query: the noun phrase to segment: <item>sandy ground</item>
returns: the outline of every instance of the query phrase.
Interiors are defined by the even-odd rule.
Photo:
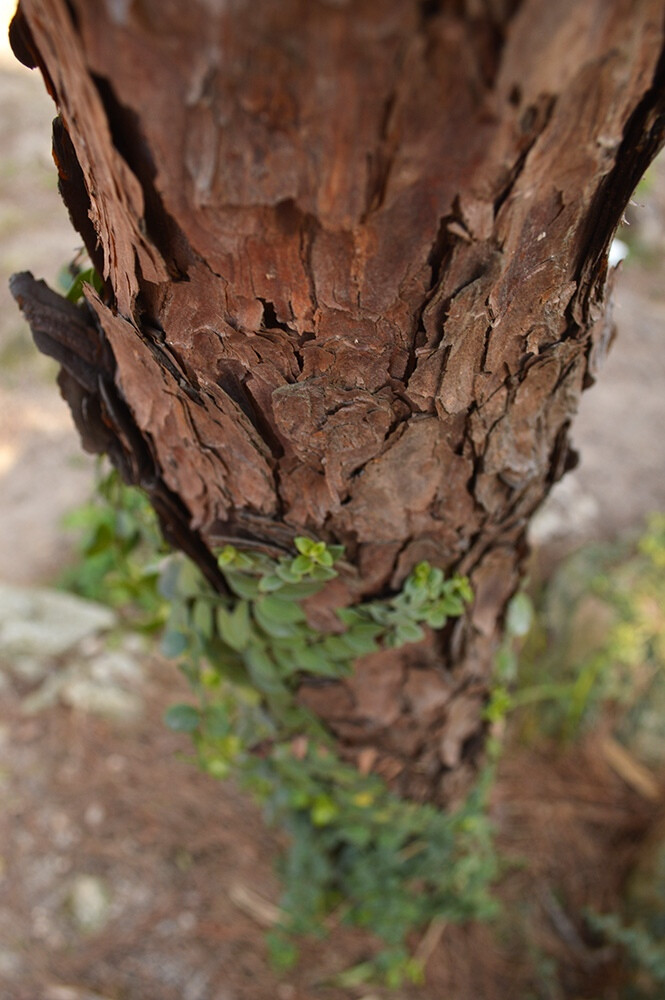
[[[216,785],[178,758],[188,744],[164,729],[160,719],[165,706],[184,697],[184,688],[171,666],[145,654],[141,723],[123,726],[59,704],[31,718],[20,709],[31,680],[14,677],[3,687],[0,747],[0,996],[5,1000],[374,1000],[387,994],[379,989],[338,990],[325,985],[329,976],[367,955],[368,938],[338,927],[328,942],[311,944],[299,972],[280,980],[268,969],[262,935],[266,918],[260,900],[275,904],[279,891],[272,867],[278,840],[264,829],[255,808],[230,785]],[[50,580],[70,554],[71,543],[59,527],[62,513],[83,500],[92,480],[92,462],[83,455],[54,383],[54,367],[35,351],[5,286],[11,271],[28,268],[51,282],[79,245],[56,194],[49,148],[50,104],[36,75],[10,66],[0,59],[0,580],[31,584]],[[652,262],[663,247],[661,182],[633,209],[633,243],[650,265],[626,267],[615,310],[621,333],[597,386],[585,395],[573,437],[583,459],[580,468],[561,485],[540,524],[554,550],[634,526],[650,509],[665,509],[665,354],[661,346],[665,317],[663,269]],[[535,995],[551,999],[614,995],[592,992],[597,956],[582,941],[564,942],[567,912],[589,902],[612,905],[631,849],[651,815],[643,802],[604,766],[592,746],[574,758],[557,762],[516,756],[506,762],[495,805],[506,847],[519,856],[542,844],[505,890],[516,906],[537,909],[548,953],[571,967]],[[400,996],[425,1000],[498,1000],[523,996],[527,984],[518,945],[496,941],[487,929],[450,930],[431,948],[428,987],[405,990]],[[85,932],[72,917],[72,894],[82,878],[97,880],[110,895],[103,926]],[[570,882],[569,868],[577,868],[578,882]]]
[[[0,579],[26,583],[52,578],[70,548],[60,529],[62,514],[83,499],[90,486],[93,461],[82,453],[67,409],[55,385],[56,366],[37,352],[7,287],[12,272],[26,268],[54,285],[59,269],[72,258],[80,241],[57,194],[55,170],[50,153],[50,123],[54,114],[39,77],[19,66],[16,71],[0,58],[0,550]]]

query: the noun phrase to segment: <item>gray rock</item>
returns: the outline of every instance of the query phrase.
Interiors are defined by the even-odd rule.
[[[61,690],[67,679],[68,672],[62,671],[49,675],[41,685],[22,700],[21,705],[22,712],[27,715],[33,715],[52,707],[59,702]]]
[[[36,658],[41,660],[62,655],[87,636],[114,627],[117,617],[111,610],[101,605],[77,597],[73,595],[46,589],[14,587],[7,584],[0,584],[0,658],[11,661],[16,658]]]
[[[73,921],[83,933],[94,933],[103,929],[109,919],[110,894],[105,884],[101,879],[94,876],[81,874],[75,877],[71,885],[68,901]]]
[[[16,678],[29,684],[34,684],[40,681],[48,674],[50,667],[49,661],[33,655],[15,655],[11,661],[11,671]]]
[[[113,719],[122,722],[135,721],[142,713],[142,700],[139,694],[107,683],[100,683],[93,679],[79,676],[67,680],[60,688],[60,699],[63,703],[79,710]]]
[[[143,668],[136,658],[121,649],[116,649],[105,651],[95,657],[90,664],[89,671],[91,679],[101,684],[116,684],[139,683],[143,678]]]
[[[24,714],[33,715],[53,706],[59,702],[77,710],[98,715],[121,722],[134,722],[140,717],[143,707],[143,701],[140,691],[140,683],[143,678],[143,671],[140,664],[121,651],[108,651],[89,661],[77,662],[67,667],[62,667],[51,672],[38,688],[24,698],[21,707]]]
[[[556,484],[532,520],[529,526],[529,538],[532,545],[539,546],[561,539],[572,538],[584,538],[592,532],[598,520],[600,510],[597,500],[583,489],[574,473],[569,473],[566,477]]]
[[[16,978],[23,972],[23,962],[21,956],[17,953],[5,947],[0,947],[0,979],[5,979]]]

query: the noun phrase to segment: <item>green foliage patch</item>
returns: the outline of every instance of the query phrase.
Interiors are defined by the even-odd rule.
[[[514,731],[530,743],[553,738],[570,743],[600,721],[640,764],[661,775],[665,758],[665,514],[656,513],[649,517],[641,535],[617,544],[585,547],[566,561],[547,584],[536,605],[536,613],[518,664],[508,655],[501,704],[496,703],[497,713],[511,711]],[[665,852],[661,838],[647,842],[637,868],[628,881],[619,913],[585,912],[585,920],[590,929],[621,956],[627,979],[617,984],[615,994],[623,1000],[656,1000],[665,994]],[[496,690],[489,709],[498,697]]]
[[[628,923],[617,913],[601,914],[587,912],[586,917],[587,922],[592,929],[603,937],[605,941],[621,948],[636,978],[625,989],[621,995],[624,1000],[661,1000],[665,986],[665,945],[661,934],[655,935],[644,921]]]
[[[377,976],[395,987],[405,977],[417,980],[423,973],[408,949],[408,933],[438,918],[452,922],[491,917],[497,910],[489,888],[499,872],[486,807],[490,768],[461,808],[450,814],[396,798],[378,776],[361,774],[339,758],[325,726],[298,703],[296,692],[303,679],[326,685],[350,674],[355,657],[422,639],[425,627],[442,628],[450,617],[460,616],[472,595],[465,577],[445,578],[442,571],[424,562],[415,567],[398,594],[338,610],[339,630],[320,633],[309,624],[303,603],[336,576],[342,548],[304,537],[294,539],[295,551],[278,559],[226,546],[217,557],[232,598],[214,592],[195,565],[180,554],[165,554],[151,508],[140,490],[125,487],[114,473],[101,482],[97,499],[71,517],[69,524],[84,530],[83,561],[69,575],[70,586],[89,597],[134,610],[134,621],[162,628],[163,653],[178,660],[194,691],[195,703],[171,706],[165,718],[170,728],[191,735],[200,767],[216,778],[234,777],[263,803],[268,821],[282,825],[288,832],[288,848],[280,864],[284,887],[281,923],[269,934],[270,951],[277,966],[286,967],[298,958],[295,940],[299,935],[323,932],[325,916],[334,911],[347,923],[373,931],[384,943],[378,956],[348,973],[357,982]]]
[[[84,284],[89,284],[99,295],[103,290],[103,280],[91,263],[84,248],[80,248],[72,260],[66,265],[61,268],[57,281],[59,286],[68,300],[75,304],[81,301],[84,295]]]
[[[101,463],[98,467],[95,493],[90,501],[75,509],[64,518],[64,527],[78,536],[77,549],[78,559],[60,575],[60,586],[90,600],[100,601],[123,613],[133,627],[148,631],[157,631],[163,626],[168,614],[168,606],[158,588],[162,562],[169,551],[162,539],[156,515],[144,494],[138,489],[126,486],[115,471],[105,472]]]
[[[520,709],[516,722],[528,741],[547,736],[568,742],[610,710],[616,716],[618,738],[631,741],[642,728],[645,743],[646,727],[658,726],[658,718],[646,718],[650,704],[665,707],[665,515],[655,514],[648,519],[646,530],[636,542],[609,546],[589,546],[567,560],[548,583],[533,614],[533,628],[528,627],[528,598],[514,598],[505,628],[509,638],[526,634],[518,662],[509,640],[499,655],[496,675],[502,686],[495,693],[503,712]],[[665,725],[660,725],[657,739],[665,739]]]
[[[226,546],[218,560],[235,602],[214,594],[192,564],[175,556],[162,578],[162,591],[173,609],[162,643],[167,652],[178,657],[198,697],[198,705],[174,705],[166,716],[168,725],[192,734],[201,767],[218,778],[233,774],[263,802],[269,819],[283,824],[291,838],[281,869],[286,889],[282,898],[283,922],[270,936],[273,958],[282,967],[295,958],[292,937],[322,927],[325,915],[342,906],[345,922],[369,929],[382,938],[385,948],[368,969],[396,985],[404,975],[417,978],[420,971],[407,949],[407,933],[437,917],[455,921],[491,916],[496,910],[487,888],[498,872],[484,804],[487,777],[458,812],[447,816],[432,808],[399,800],[377,776],[363,775],[340,760],[324,727],[293,696],[304,676],[328,682],[349,674],[356,656],[422,639],[424,624],[440,628],[449,617],[461,614],[470,595],[468,581],[458,577],[446,580],[442,572],[422,562],[411,572],[399,594],[337,611],[343,631],[328,634],[311,628],[301,603],[336,575],[335,563],[342,555],[341,548],[297,537],[295,555],[274,559]]]

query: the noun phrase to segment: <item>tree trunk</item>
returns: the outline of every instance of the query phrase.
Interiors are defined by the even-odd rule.
[[[567,435],[582,389],[592,383],[613,335],[608,308],[608,249],[632,190],[663,141],[665,72],[662,0],[241,0],[96,0],[22,0],[11,31],[17,57],[40,68],[58,107],[53,140],[63,197],[106,286],[101,298],[88,289],[84,308],[71,307],[25,274],[14,279],[14,290],[42,348],[62,361],[61,384],[88,450],[108,452],[127,479],[148,489],[169,537],[196,558],[214,584],[220,580],[210,550],[228,541],[280,553],[298,533],[345,544],[348,568],[309,612],[321,624],[332,620],[331,608],[395,589],[418,560],[468,574],[476,597],[467,616],[421,643],[364,657],[348,681],[303,684],[298,697],[326,721],[346,758],[368,762],[403,794],[444,804],[466,787],[483,749],[482,713],[506,604],[520,582],[528,519],[573,460]]]

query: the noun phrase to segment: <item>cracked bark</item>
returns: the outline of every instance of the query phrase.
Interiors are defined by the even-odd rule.
[[[87,448],[107,451],[128,479],[148,489],[168,535],[200,563],[214,584],[222,586],[209,550],[229,539],[279,553],[299,532],[345,544],[349,569],[309,611],[318,621],[331,623],[331,607],[396,588],[419,559],[469,574],[476,597],[467,618],[413,647],[363,658],[348,682],[301,685],[300,698],[326,721],[347,757],[382,773],[405,795],[445,803],[464,791],[483,751],[482,709],[506,603],[520,580],[528,519],[574,458],[567,439],[581,390],[592,382],[611,341],[607,249],[633,188],[664,139],[664,12],[661,0],[596,0],[417,3],[413,0],[207,2],[180,4],[22,0],[11,33],[17,57],[40,68],[59,109],[53,138],[62,194],[106,286],[101,298],[89,290],[84,307],[73,310],[24,274],[13,287],[42,347],[62,363],[61,384]]]

